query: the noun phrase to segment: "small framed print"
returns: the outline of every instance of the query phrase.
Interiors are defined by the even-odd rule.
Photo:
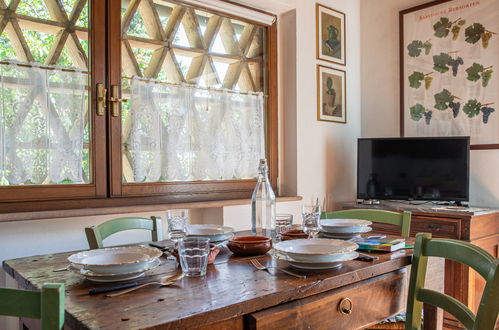
[[[317,65],[317,82],[318,100],[317,119],[321,121],[328,121],[342,123],[346,123],[346,71],[335,69],[319,65]]]
[[[316,49],[318,59],[342,65],[346,65],[345,46],[346,37],[345,26],[345,14],[319,4],[316,4],[316,40],[317,44]]]

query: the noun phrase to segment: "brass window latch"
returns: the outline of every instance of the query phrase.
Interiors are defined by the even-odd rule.
[[[111,115],[117,118],[120,114],[120,108],[119,104],[128,102],[128,99],[123,99],[119,97],[120,91],[119,86],[113,85],[111,88],[111,94],[109,98],[110,105],[111,109]],[[107,106],[107,90],[102,83],[97,83],[97,116],[101,116],[105,115],[105,111]]]
[[[102,83],[98,83],[97,86],[97,116],[101,116],[105,115],[105,112],[107,100],[106,101],[107,95],[107,90]]]
[[[120,103],[127,103],[128,101],[127,99],[123,99],[119,97],[120,95],[120,90],[119,86],[115,85],[114,85],[112,86],[111,87],[111,94],[109,100],[111,103],[111,112],[112,116],[117,117],[120,115]]]

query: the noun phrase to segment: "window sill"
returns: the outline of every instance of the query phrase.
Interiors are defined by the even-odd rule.
[[[146,205],[137,205],[110,207],[101,207],[74,209],[25,212],[5,213],[0,213],[0,222],[24,221],[60,218],[77,217],[101,215],[114,214],[120,214],[146,212],[163,212],[168,209],[181,208],[189,209],[210,208],[214,208],[230,206],[246,205],[251,204],[251,199],[234,199],[230,200],[204,201],[199,202],[173,203]],[[298,201],[302,200],[302,196],[291,196],[289,197],[277,197],[277,202],[285,202]]]

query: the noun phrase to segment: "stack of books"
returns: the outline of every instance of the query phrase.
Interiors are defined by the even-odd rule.
[[[355,240],[354,242],[359,245],[359,250],[380,251],[392,252],[401,249],[405,248],[405,239],[401,239],[379,238],[362,238],[364,239]]]

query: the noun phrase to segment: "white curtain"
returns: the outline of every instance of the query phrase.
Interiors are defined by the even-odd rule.
[[[65,72],[56,68],[49,70],[36,67],[23,67],[13,64],[0,66],[0,184],[9,185],[61,183],[64,179],[74,183],[83,183],[82,167],[85,115],[87,100],[87,75],[81,72]]]
[[[212,180],[243,179],[257,177],[258,160],[265,156],[264,121],[264,105],[263,94],[259,93],[240,94],[232,92],[162,84],[135,78],[131,84],[131,100],[128,123],[125,127],[123,139],[133,174],[133,182]]]

